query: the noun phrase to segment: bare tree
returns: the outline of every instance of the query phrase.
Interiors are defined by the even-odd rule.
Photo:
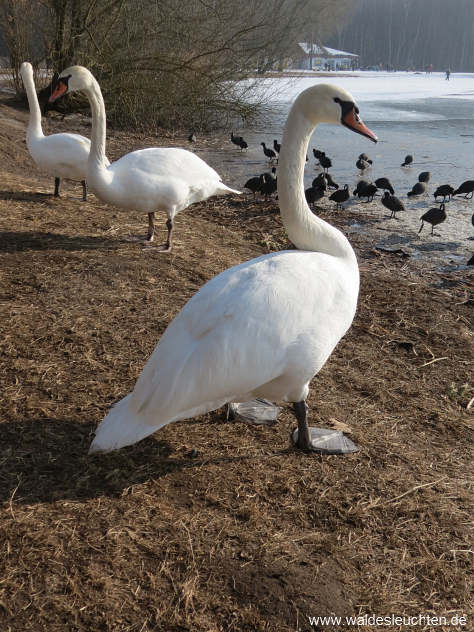
[[[448,3],[442,0],[359,0],[352,18],[328,43],[352,50],[360,55],[362,64],[371,66],[379,63],[397,68],[415,68],[422,71],[431,65],[436,69],[443,70],[450,66],[452,70],[465,71],[474,71],[474,48],[470,44],[474,35],[474,2],[470,0],[452,0]]]
[[[21,92],[20,65],[25,60],[30,60],[36,70],[44,54],[44,50],[41,40],[35,37],[35,29],[44,27],[46,20],[45,12],[39,2],[30,2],[26,0],[0,0],[0,22],[2,26],[2,36],[9,53],[13,84],[17,92]]]
[[[350,0],[200,0],[31,0],[27,4],[44,15],[43,23],[24,28],[20,37],[12,26],[9,46],[17,65],[29,56],[32,42],[40,42],[46,64],[52,70],[60,71],[75,62],[89,67],[99,80],[106,97],[109,120],[118,124],[147,127],[166,126],[191,126],[200,128],[218,125],[230,116],[237,115],[246,118],[256,111],[259,103],[248,97],[256,74],[279,67],[304,34],[309,23],[319,38],[342,21]],[[22,0],[0,0],[4,6],[18,5]]]

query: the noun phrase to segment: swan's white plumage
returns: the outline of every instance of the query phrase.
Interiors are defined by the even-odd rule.
[[[171,220],[179,212],[195,202],[201,201],[213,195],[228,193],[238,193],[222,183],[218,173],[192,152],[178,148],[148,148],[129,153],[111,164],[105,173],[88,173],[92,190],[103,200],[118,207],[129,208],[144,212],[165,211]]]
[[[359,285],[359,272],[355,255],[347,239],[339,231],[311,213],[304,199],[303,174],[307,144],[312,131],[319,121],[340,122],[340,109],[334,105],[334,96],[352,101],[350,94],[336,87],[320,85],[309,89],[300,95],[289,116],[282,142],[278,188],[282,218],[295,245],[306,249],[284,251],[263,256],[228,269],[204,285],[186,304],[165,331],[138,379],[133,392],[114,406],[98,427],[90,452],[108,451],[132,444],[167,424],[213,410],[230,401],[243,401],[256,397],[297,402],[306,399],[310,381],[321,368],[352,322],[356,308]]]
[[[29,152],[37,166],[43,171],[56,178],[66,178],[79,181],[87,180],[87,166],[90,148],[90,140],[82,135],[67,133],[61,133],[45,136],[42,131],[41,120],[41,113],[35,88],[33,76],[33,70],[31,64],[23,61],[20,71],[27,94],[30,111],[30,117],[27,132],[27,145]]]
[[[122,208],[150,213],[163,210],[171,221],[178,212],[195,202],[202,201],[213,195],[239,193],[223,184],[218,173],[192,152],[178,148],[149,148],[135,151],[127,154],[107,167],[104,162],[106,137],[106,122],[105,107],[99,84],[88,70],[81,66],[72,66],[61,73],[60,79],[66,76],[68,83],[68,91],[81,91],[85,93],[91,105],[92,117],[92,138],[87,180],[91,189],[101,200]]]
[[[306,398],[310,380],[321,368],[352,321],[357,303],[358,276],[352,274],[352,292],[348,295],[343,283],[335,277],[337,271],[344,277],[347,272],[345,265],[324,254],[314,257],[314,253],[294,250],[267,255],[228,269],[204,285],[187,303],[165,331],[139,378],[132,394],[113,408],[97,429],[93,447],[98,450],[112,450],[137,441],[172,421],[192,417],[217,408],[230,401],[245,401],[254,397],[263,397],[273,401],[300,401]],[[350,305],[349,309],[333,309],[331,320],[325,320],[324,315],[341,302]],[[123,420],[118,428],[118,418]]]

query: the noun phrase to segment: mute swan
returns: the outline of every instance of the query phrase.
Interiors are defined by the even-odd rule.
[[[88,164],[87,179],[90,187],[102,201],[122,208],[147,212],[149,220],[148,241],[153,241],[155,230],[155,211],[162,210],[166,212],[168,233],[166,244],[160,249],[169,252],[172,247],[173,222],[175,215],[193,203],[201,201],[218,194],[239,193],[223,184],[218,173],[192,152],[178,148],[149,148],[136,151],[127,154],[107,167],[105,162],[106,122],[105,107],[99,84],[90,72],[82,66],[72,66],[61,72],[54,91],[49,100],[53,102],[68,92],[81,91],[85,93],[91,106],[92,116],[91,150]]]
[[[20,69],[21,74],[26,91],[30,110],[30,116],[27,131],[27,145],[30,155],[39,168],[55,178],[55,187],[54,196],[59,197],[60,178],[67,178],[72,180],[81,181],[83,189],[83,201],[87,199],[86,181],[87,177],[87,164],[90,148],[90,140],[81,135],[68,133],[61,133],[44,136],[41,124],[41,112],[34,83],[32,65],[27,62],[23,62]]]
[[[353,96],[336,86],[320,84],[307,89],[298,96],[288,116],[282,142],[278,188],[280,211],[288,235],[297,249],[271,253],[230,268],[208,282],[189,300],[165,331],[138,379],[133,391],[113,407],[97,428],[90,452],[109,451],[135,443],[171,422],[196,416],[218,408],[229,402],[243,402],[255,398],[265,398],[272,401],[285,400],[293,403],[298,423],[297,447],[312,450],[306,403],[310,381],[319,371],[351,324],[355,313],[359,287],[359,272],[356,256],[349,242],[341,232],[311,212],[305,200],[303,181],[306,150],[314,127],[320,122],[339,123],[375,141],[376,137],[360,120]]]

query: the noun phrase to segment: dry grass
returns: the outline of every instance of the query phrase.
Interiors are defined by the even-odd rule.
[[[274,428],[225,422],[221,411],[172,425],[136,445],[108,455],[88,457],[86,452],[96,425],[113,402],[128,392],[167,323],[204,281],[233,264],[287,243],[275,206],[240,199],[214,200],[178,216],[175,254],[167,257],[124,240],[125,235],[144,231],[146,218],[103,206],[92,196],[86,205],[80,201],[80,187],[66,186],[60,201],[48,196],[53,184],[34,170],[23,146],[25,115],[2,106],[0,121],[7,142],[1,149],[0,213],[2,384],[0,475],[0,630],[17,632],[60,631],[309,631],[308,615],[468,613],[472,607],[469,582],[472,454],[472,338],[472,280],[461,272],[444,279],[431,273],[415,274],[403,258],[375,252],[361,240],[354,242],[361,260],[362,282],[359,310],[353,326],[313,384],[309,403],[316,423],[346,426],[362,452],[345,457],[305,456],[289,447],[289,434],[295,423],[288,407]],[[115,134],[109,155],[140,140]]]

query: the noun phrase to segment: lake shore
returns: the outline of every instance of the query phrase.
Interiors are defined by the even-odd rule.
[[[218,272],[259,255],[290,246],[275,201],[255,201],[248,195],[214,198],[177,215],[174,250],[168,256],[127,238],[145,232],[146,216],[106,206],[92,195],[82,203],[80,183],[63,183],[59,200],[52,197],[53,179],[36,171],[25,146],[27,114],[0,103],[0,125],[4,142],[0,146],[0,245],[2,292],[0,319],[2,398],[0,402],[1,457],[0,462],[0,540],[5,546],[0,561],[0,623],[13,632],[111,630],[237,632],[309,630],[310,616],[399,615],[418,613],[450,617],[470,612],[470,549],[472,414],[474,407],[472,376],[472,311],[474,282],[466,270],[439,271],[400,252],[381,252],[365,230],[350,232],[362,220],[382,227],[386,213],[378,203],[352,205],[336,213],[326,201],[316,212],[348,234],[359,259],[362,283],[355,322],[312,384],[308,401],[312,424],[344,431],[361,449],[348,457],[305,455],[294,450],[289,438],[296,422],[290,406],[284,404],[275,427],[226,421],[224,409],[170,425],[137,444],[110,454],[88,457],[87,452],[95,429],[112,404],[129,392],[164,329],[192,295]],[[240,155],[225,135],[199,136],[191,149],[218,169],[226,183],[241,189],[244,170],[266,171],[262,158]],[[158,145],[190,146],[184,134],[159,138],[109,130],[106,155],[112,160],[135,148]],[[44,124],[45,133],[74,131],[90,136],[88,118],[51,116]],[[158,242],[166,236],[164,217],[158,216]]]

